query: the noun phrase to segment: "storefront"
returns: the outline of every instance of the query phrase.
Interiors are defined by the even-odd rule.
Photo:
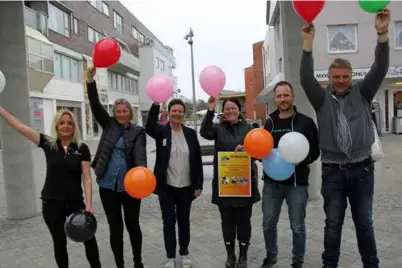
[[[387,75],[373,101],[373,106],[376,107],[375,113],[378,115],[378,122],[381,128],[381,133],[389,133],[394,132],[395,129],[393,125],[394,117],[402,117],[402,66],[393,66],[389,68]],[[352,78],[354,82],[360,81],[364,79],[365,75],[369,72],[370,68],[362,68],[358,69],[353,69],[352,74]],[[315,77],[321,84],[324,87],[328,85],[328,70],[315,71]]]

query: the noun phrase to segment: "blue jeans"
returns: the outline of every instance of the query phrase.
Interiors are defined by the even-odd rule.
[[[266,257],[269,259],[276,257],[278,253],[277,240],[277,225],[279,218],[283,201],[285,199],[288,206],[288,210],[290,222],[290,226],[293,234],[293,257],[292,259],[293,263],[303,263],[306,247],[306,231],[305,224],[306,208],[308,197],[308,186],[283,185],[268,181],[265,180],[263,190],[262,206],[263,218],[263,227],[265,243],[267,253]]]
[[[323,264],[335,267],[337,267],[339,261],[342,230],[348,198],[351,208],[352,216],[356,229],[357,242],[364,268],[379,268],[379,261],[377,254],[376,244],[372,218],[372,211],[374,187],[374,164],[371,160],[367,160],[360,163],[344,165],[326,164],[322,164],[322,188],[321,192],[324,199],[324,210],[326,215],[324,241],[324,251],[322,255]]]

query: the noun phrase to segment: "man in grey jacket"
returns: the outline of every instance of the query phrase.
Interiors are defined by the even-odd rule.
[[[324,268],[334,268],[338,266],[340,251],[342,228],[348,199],[351,206],[352,216],[355,224],[358,246],[364,268],[379,268],[379,263],[372,221],[372,207],[374,187],[374,164],[371,158],[371,147],[374,141],[374,131],[371,119],[371,103],[388,71],[389,65],[389,55],[388,28],[390,20],[390,12],[386,9],[377,13],[375,17],[375,26],[377,37],[377,44],[375,52],[375,61],[368,73],[362,81],[352,84],[352,68],[350,62],[344,59],[335,59],[330,66],[328,75],[330,84],[325,90],[314,77],[312,50],[315,31],[313,24],[305,24],[301,33],[303,40],[303,52],[301,61],[300,74],[301,84],[317,115],[322,163],[322,193],[324,200],[324,210],[326,214],[324,242],[324,250],[322,257]]]

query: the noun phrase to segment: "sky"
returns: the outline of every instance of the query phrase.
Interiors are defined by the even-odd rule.
[[[196,93],[196,98],[207,100],[208,96],[201,88],[199,82],[199,76],[203,68],[212,65],[219,66],[225,72],[226,78],[225,90],[233,90],[244,91],[244,69],[253,64],[252,44],[264,40],[267,27],[265,23],[266,0],[254,0],[250,1],[238,0],[120,0],[139,20],[165,44],[173,48],[176,59],[176,68],[173,73],[178,77],[178,86],[181,90],[181,94],[188,98],[192,99],[192,87],[191,66],[190,47],[184,37],[192,27],[194,34],[193,38]]]

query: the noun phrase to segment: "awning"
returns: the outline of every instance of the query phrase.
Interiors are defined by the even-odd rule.
[[[270,101],[269,94],[273,89],[276,84],[277,83],[281,81],[285,80],[284,72],[279,72],[274,78],[274,79],[269,82],[264,89],[260,92],[256,98],[255,103],[260,104],[264,104],[269,102]]]
[[[25,26],[26,31],[26,35],[41,42],[51,45],[53,45],[53,43],[51,42],[40,32],[39,31],[28,26]]]

